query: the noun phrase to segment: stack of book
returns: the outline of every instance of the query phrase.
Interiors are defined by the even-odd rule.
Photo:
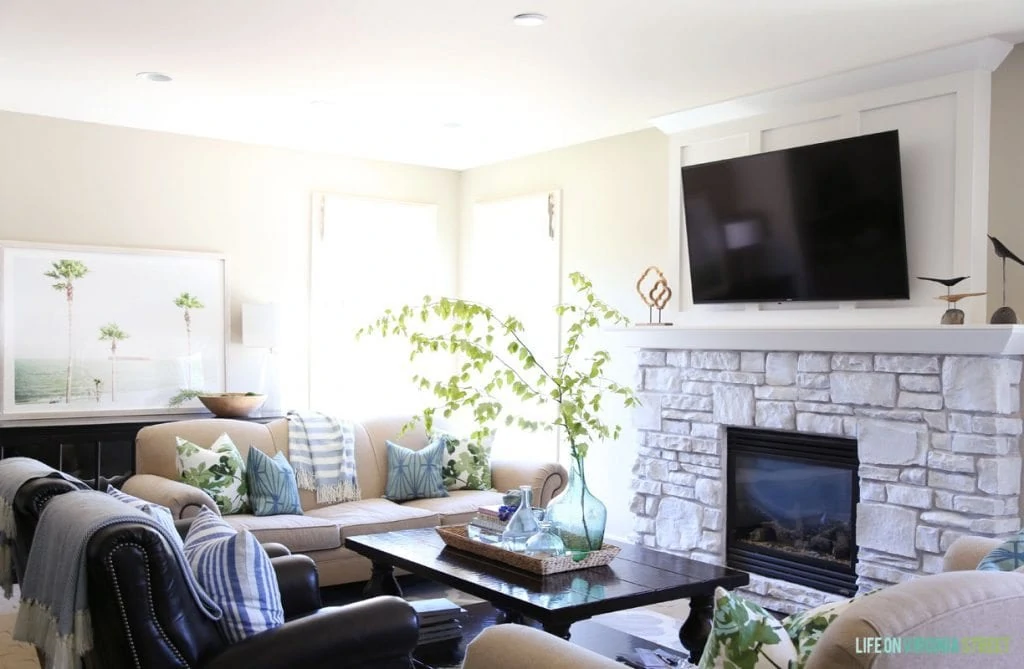
[[[445,598],[410,601],[418,616],[420,629],[418,646],[462,639],[462,622],[467,618],[467,611]]]
[[[474,517],[469,524],[487,533],[494,534],[501,534],[506,528],[508,520],[501,520],[500,515],[500,505],[480,506]]]

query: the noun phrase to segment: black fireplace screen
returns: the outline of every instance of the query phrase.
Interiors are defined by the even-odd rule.
[[[731,566],[840,594],[853,594],[855,590],[855,509],[859,498],[857,476],[858,460],[855,440],[818,435],[738,428],[729,428],[727,445],[727,563]]]

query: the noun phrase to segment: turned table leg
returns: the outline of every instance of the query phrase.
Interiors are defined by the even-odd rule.
[[[560,623],[547,623],[543,625],[544,631],[555,636],[568,640],[570,637],[570,624]]]
[[[363,590],[363,595],[367,597],[372,597],[384,595],[391,595],[401,597],[403,593],[394,575],[394,567],[390,564],[373,561],[372,566],[371,578],[367,583]]]
[[[500,624],[524,624],[524,618],[523,614],[517,611],[496,607],[499,614],[496,621]]]
[[[697,664],[701,656],[712,627],[713,605],[713,595],[699,595],[690,598],[690,609],[689,614],[680,629],[679,636],[681,644],[690,652],[690,663]]]

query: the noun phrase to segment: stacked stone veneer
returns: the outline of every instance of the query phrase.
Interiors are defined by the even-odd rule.
[[[721,351],[641,350],[638,354],[638,386],[643,404],[633,414],[639,437],[639,454],[633,470],[634,541],[722,565],[725,559],[725,427],[751,426],[858,438],[860,493],[856,530],[858,587],[862,591],[941,571],[943,552],[962,534],[1003,535],[1020,529],[1021,455],[1021,357],[1004,357]],[[753,575],[746,592],[774,609],[792,611],[836,598],[809,588]]]

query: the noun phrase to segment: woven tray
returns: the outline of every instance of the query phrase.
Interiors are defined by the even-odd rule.
[[[580,560],[570,556],[538,558],[506,550],[498,546],[474,540],[469,537],[466,525],[435,527],[437,532],[447,546],[468,552],[518,568],[539,575],[546,575],[605,565],[609,564],[620,551],[620,547],[605,543],[600,550],[592,551]]]

